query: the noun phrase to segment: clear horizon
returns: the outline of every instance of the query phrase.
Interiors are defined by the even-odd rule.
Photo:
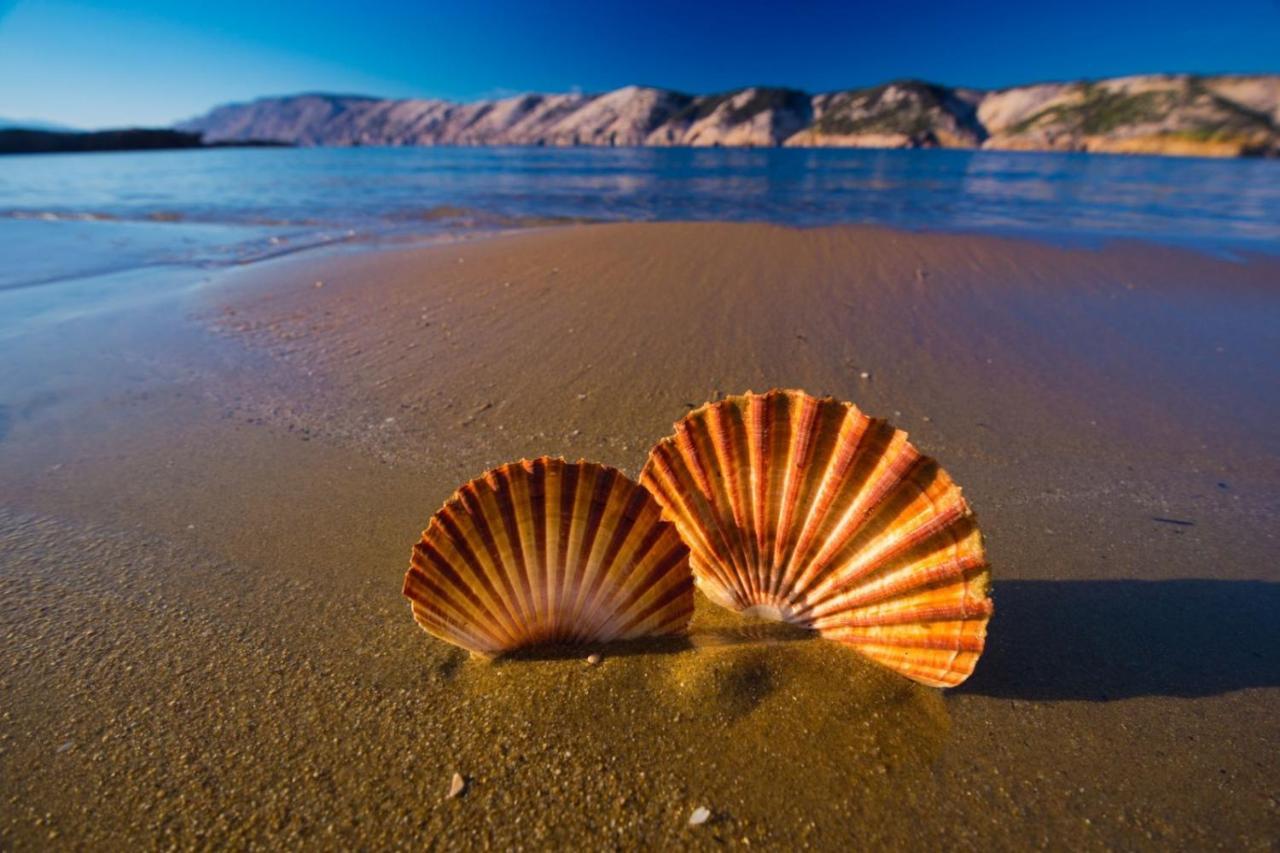
[[[1215,10],[1210,18],[1193,2],[1109,4],[1089,0],[1065,12],[1008,2],[994,2],[973,14],[944,3],[921,3],[905,14],[884,4],[802,3],[781,13],[758,3],[706,4],[650,3],[642,11],[564,0],[532,6],[491,0],[464,5],[380,3],[353,8],[340,3],[255,5],[238,0],[211,8],[143,0],[120,2],[0,2],[0,117],[86,128],[171,124],[227,102],[306,92],[475,100],[529,92],[606,91],[633,84],[704,94],[764,84],[816,91],[856,88],[907,77],[986,90],[1053,80],[1089,79],[1147,73],[1280,73],[1280,4],[1258,0]]]

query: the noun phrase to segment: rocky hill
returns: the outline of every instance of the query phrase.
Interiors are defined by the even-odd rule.
[[[755,87],[720,94],[699,96],[636,85],[601,94],[532,94],[497,100],[464,103],[426,99],[392,100],[342,95],[308,94],[227,105],[179,125],[177,129],[202,134],[208,142],[267,140],[303,145],[787,146],[989,148],[1015,150],[1093,151],[1213,156],[1280,155],[1280,75],[1224,76],[1146,75],[1087,82],[1045,83],[993,91],[948,87],[917,81],[898,81],[875,87],[811,95],[794,89]]]
[[[977,116],[990,135],[983,145],[991,148],[1233,156],[1252,154],[1276,154],[1280,149],[1276,115],[1280,102],[1280,77],[1228,77],[1208,78],[1164,75],[1119,78],[1091,83],[1051,84],[991,93],[980,102]]]
[[[793,146],[860,147],[978,147],[987,135],[976,119],[976,107],[984,94],[976,90],[952,89],[917,81],[901,81],[872,88],[818,95],[814,97],[814,121],[809,127],[789,138],[785,144]]]

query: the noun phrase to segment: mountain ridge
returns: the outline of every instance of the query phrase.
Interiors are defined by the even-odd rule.
[[[476,145],[591,146],[870,147],[881,148],[942,147],[1217,156],[1275,156],[1280,154],[1280,75],[1248,74],[1231,75],[1147,74],[1088,81],[1046,82],[986,91],[905,78],[870,87],[813,94],[790,87],[756,86],[703,96],[638,84],[603,93],[526,94],[471,102],[419,98],[383,99],[370,96],[309,93],[221,105],[174,128],[201,134],[207,142],[266,140],[301,145],[333,146]]]

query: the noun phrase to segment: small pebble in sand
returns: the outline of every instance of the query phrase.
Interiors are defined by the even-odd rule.
[[[699,826],[707,822],[711,815],[710,811],[706,807],[698,806],[692,813],[688,821],[689,826]]]
[[[925,422],[931,422],[931,419],[932,420],[930,416],[923,416],[922,419]]]
[[[585,393],[581,393],[577,394],[577,396],[578,401],[582,401],[586,400],[588,395]]]
[[[870,380],[871,376],[870,372],[865,370],[860,372],[860,378],[864,380]]]
[[[324,282],[319,280],[315,281],[313,286],[316,288],[323,288],[324,286]]]
[[[461,774],[455,772],[452,777],[448,794],[446,799],[453,799],[458,797],[466,790],[466,781]]]
[[[587,656],[586,661],[588,665],[594,666],[598,665],[601,661],[601,655],[597,653],[593,653]]]

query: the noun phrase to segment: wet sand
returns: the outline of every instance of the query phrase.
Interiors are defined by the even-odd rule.
[[[0,334],[0,486],[0,841],[5,848],[243,845],[502,847],[884,845],[1269,848],[1280,834],[1280,643],[1275,529],[1280,511],[1280,263],[1270,258],[1228,259],[1132,243],[1076,250],[1019,241],[848,228],[798,230],[759,225],[658,224],[563,227],[430,248],[292,257],[256,265],[165,297]],[[690,407],[718,395],[777,386],[834,394],[901,425],[962,484],[985,530],[998,603],[986,653],[969,683],[948,693],[917,686],[827,642],[744,621],[700,599],[690,640],[604,648],[595,668],[577,650],[482,664],[422,633],[398,592],[410,546],[430,515],[459,483],[504,460],[544,453],[591,458],[637,474],[648,449]],[[460,798],[445,799],[454,771],[468,781]],[[697,805],[713,814],[703,827],[685,825]]]

